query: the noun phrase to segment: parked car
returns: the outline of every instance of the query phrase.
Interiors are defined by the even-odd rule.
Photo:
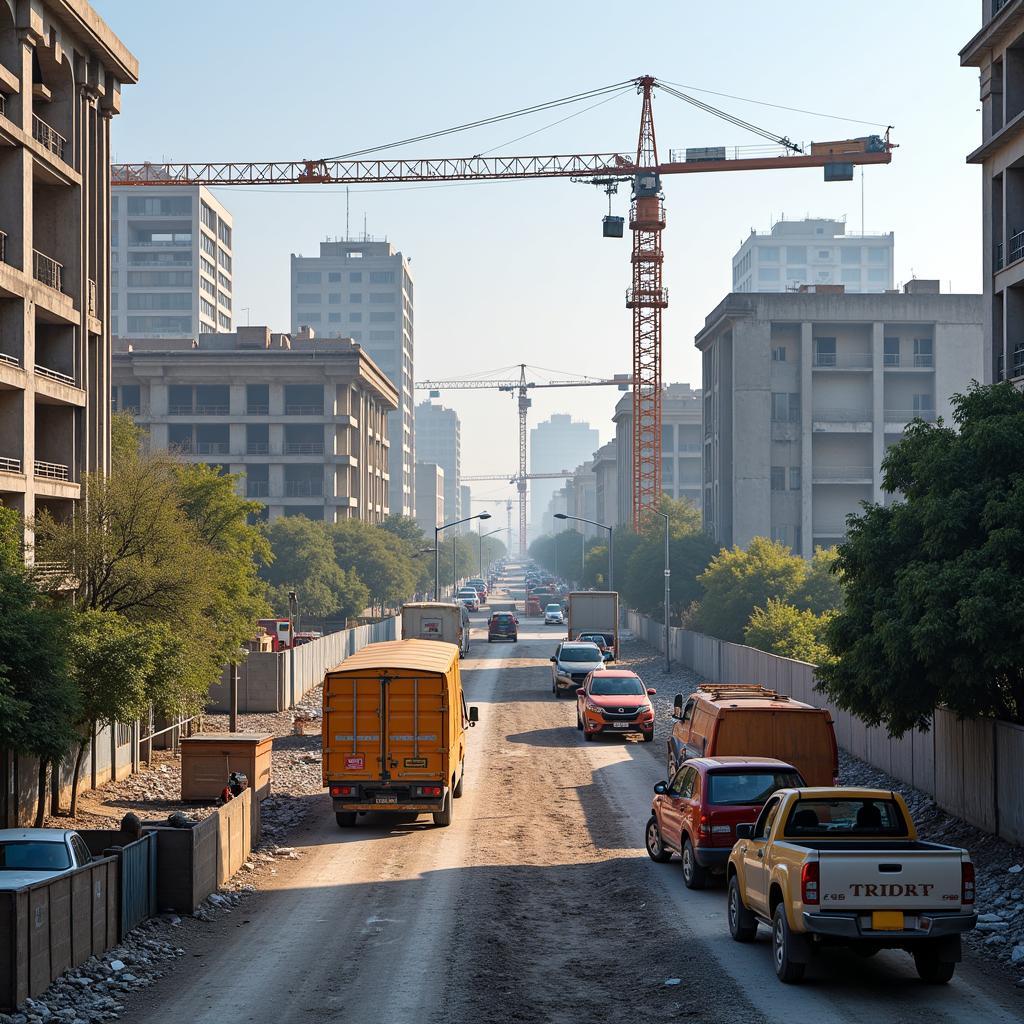
[[[511,612],[494,612],[488,621],[488,643],[503,640],[518,642],[518,629],[519,619]]]
[[[583,686],[577,689],[577,727],[588,741],[603,733],[642,734],[645,743],[654,740],[655,715],[648,697],[657,694],[655,689],[646,687],[636,673],[628,670],[601,670],[590,672]]]
[[[469,610],[474,612],[479,611],[480,603],[478,592],[472,588],[466,587],[459,590],[456,598],[457,602],[464,604]]]
[[[683,763],[672,778],[655,784],[651,816],[646,827],[646,848],[650,857],[657,862],[667,862],[675,852],[681,857],[684,882],[689,889],[704,889],[711,873],[724,873],[738,825],[754,823],[767,799],[779,789],[803,786],[804,782],[796,767],[774,758],[722,756],[689,759]]]
[[[544,625],[557,624],[563,624],[564,619],[560,603],[550,603],[546,605],[544,612]]]
[[[606,660],[595,644],[564,641],[558,644],[555,654],[550,659],[552,666],[552,691],[557,699],[565,692],[573,692],[584,684],[590,672],[603,668]]]
[[[884,948],[900,948],[912,954],[918,974],[928,984],[948,983],[961,956],[961,934],[976,927],[974,867],[967,850],[919,840],[908,808],[900,795],[887,790],[825,788],[781,790],[768,800],[755,823],[737,826],[737,841],[729,857],[727,918],[731,935],[738,942],[753,942],[760,923],[771,929],[774,967],[781,982],[799,982],[813,954],[826,945],[844,945],[868,956]]]
[[[796,766],[809,786],[838,785],[838,749],[830,713],[758,685],[722,684],[703,684],[687,698],[676,694],[673,715],[675,722],[667,744],[667,778],[673,778],[680,765],[688,758],[725,755],[774,757]]]
[[[0,890],[12,890],[60,876],[89,863],[93,859],[82,837],[71,829],[0,829]]]

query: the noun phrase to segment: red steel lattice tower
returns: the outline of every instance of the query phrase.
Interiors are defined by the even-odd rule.
[[[662,311],[668,306],[668,294],[662,283],[663,260],[662,233],[666,223],[660,179],[652,105],[653,76],[644,76],[638,80],[638,90],[644,94],[633,183],[630,225],[633,234],[632,265],[632,287],[627,293],[626,306],[633,311],[633,376],[632,519],[634,528],[639,528],[642,511],[659,504],[662,487],[661,460],[661,427]]]

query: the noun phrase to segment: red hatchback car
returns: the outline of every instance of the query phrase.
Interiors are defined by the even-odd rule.
[[[667,862],[675,852],[681,856],[684,882],[689,889],[704,889],[710,874],[723,872],[735,841],[737,825],[755,822],[764,804],[777,789],[806,786],[798,770],[788,763],[770,758],[730,756],[690,758],[681,765],[672,779],[655,784],[651,816],[646,827],[645,842],[648,855],[657,862]]]

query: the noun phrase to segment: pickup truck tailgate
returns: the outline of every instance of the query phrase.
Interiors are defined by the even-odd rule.
[[[939,910],[956,911],[961,908],[962,881],[960,852],[948,850],[920,850],[834,851],[822,848],[819,855],[821,906],[823,910],[891,909],[896,910]]]

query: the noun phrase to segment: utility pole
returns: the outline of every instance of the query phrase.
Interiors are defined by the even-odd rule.
[[[671,666],[670,643],[670,557],[670,521],[667,513],[653,509],[651,510],[665,519],[664,548],[664,634],[666,672],[670,671]]]
[[[295,626],[298,615],[298,604],[297,591],[291,590],[288,595],[289,613],[289,645],[290,707],[294,707],[296,700],[295,657]]]

